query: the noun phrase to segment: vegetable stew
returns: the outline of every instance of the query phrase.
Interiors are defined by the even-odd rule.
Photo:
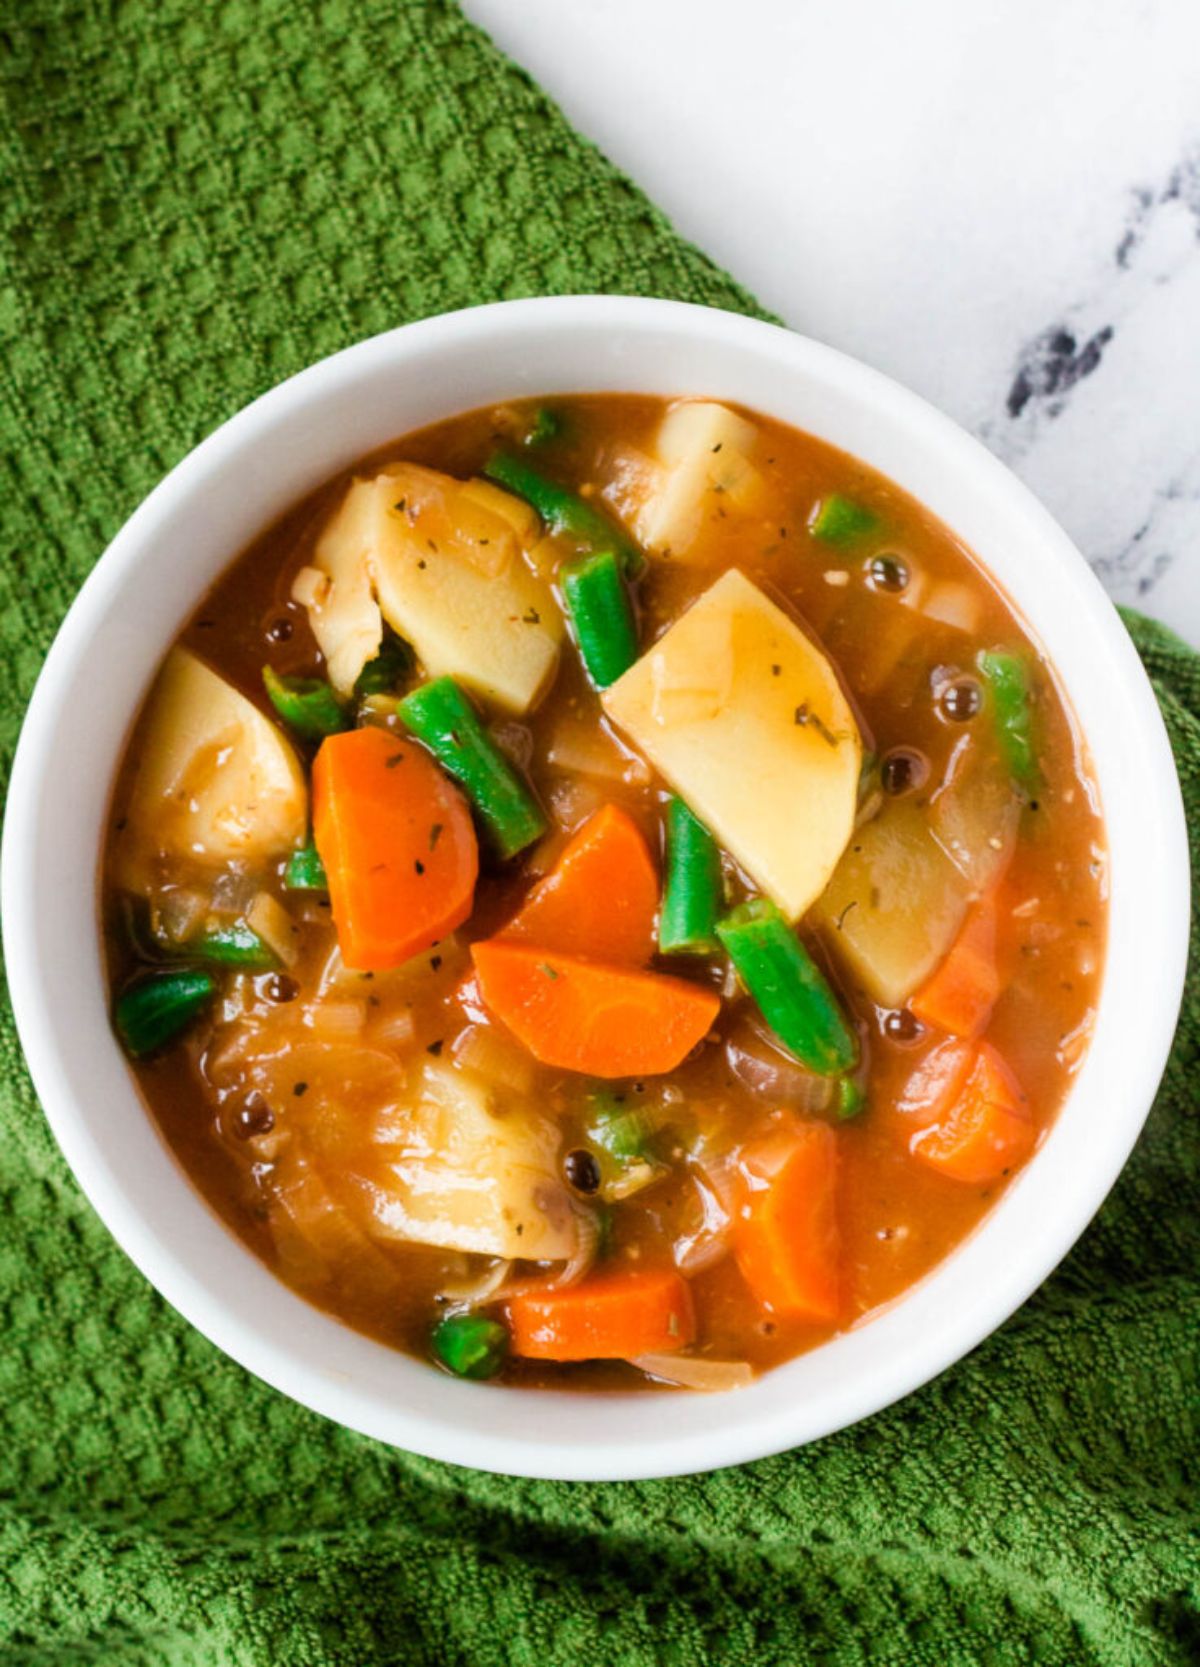
[[[115,1025],[150,1109],[210,1205],[287,1284],[352,1326],[467,1379],[591,1387],[733,1388],[889,1304],[956,1247],[1036,1150],[1086,1050],[1102,970],[1106,905],[1104,831],[1086,754],[1051,669],[991,580],[947,530],[890,482],[811,436],[711,401],[590,394],[479,410],[402,439],[312,494],[233,562],[170,651],[135,726],[115,789],[102,890]]]

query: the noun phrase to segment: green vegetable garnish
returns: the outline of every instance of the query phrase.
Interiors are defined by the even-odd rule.
[[[453,679],[445,675],[420,686],[398,703],[397,711],[408,728],[431,750],[447,772],[463,786],[500,856],[510,858],[543,835],[547,822],[533,795],[489,735],[474,707]]]
[[[320,679],[281,677],[269,666],[264,666],[262,674],[265,689],[277,713],[294,732],[304,740],[318,740],[347,728],[348,720],[329,685]]]
[[[206,1007],[216,993],[216,981],[210,973],[196,969],[175,969],[141,977],[125,989],[115,1002],[114,1021],[118,1036],[132,1058],[144,1057],[174,1038]]]
[[[285,866],[283,882],[286,889],[297,891],[328,891],[327,875],[314,843],[310,841],[308,845],[290,855]]]
[[[821,1075],[836,1075],[854,1068],[858,1059],[858,1042],[828,982],[773,902],[758,898],[735,909],[717,924],[717,933],[744,984],[777,1038],[804,1066]]]
[[[592,1097],[592,1111],[587,1133],[590,1142],[607,1156],[622,1164],[652,1160],[649,1144],[651,1134],[644,1117],[637,1107],[621,1103],[613,1095],[602,1092]]]
[[[454,1374],[472,1380],[481,1380],[493,1377],[503,1366],[508,1353],[509,1337],[506,1327],[498,1321],[470,1314],[448,1316],[434,1328],[430,1339],[433,1355]]]
[[[645,558],[607,516],[573,492],[548,479],[524,459],[507,452],[498,452],[484,465],[484,475],[524,499],[535,509],[550,533],[570,538],[583,550],[610,550],[616,553],[628,578],[637,577],[645,566]]]
[[[666,876],[659,926],[659,948],[664,953],[710,954],[720,948],[715,929],[722,900],[721,852],[711,834],[681,799],[673,796],[667,810]]]
[[[852,499],[833,493],[820,502],[810,524],[812,535],[827,543],[839,547],[850,546],[866,536],[877,528],[879,521],[874,512]]]
[[[1035,752],[1030,694],[1031,687],[1027,663],[1022,656],[1006,650],[992,650],[979,653],[977,664],[990,693],[997,737],[1005,763],[1015,783],[1027,793],[1035,793],[1040,783],[1040,773]]]
[[[857,1079],[850,1077],[842,1077],[838,1083],[837,1092],[836,1109],[839,1120],[846,1121],[858,1116],[866,1107],[867,1099],[865,1088]]]
[[[354,686],[354,695],[360,699],[373,695],[394,693],[398,685],[414,668],[415,658],[409,644],[388,629],[378,654],[364,666]]]
[[[550,407],[538,407],[523,443],[527,446],[536,447],[547,443],[559,437],[562,430],[562,420]]]
[[[606,689],[632,665],[638,656],[637,634],[631,605],[616,555],[610,549],[577,558],[562,568],[561,580],[570,620],[588,674],[595,688]]]
[[[259,935],[246,925],[240,923],[208,930],[189,940],[183,949],[189,957],[219,965],[254,971],[271,970],[279,965],[278,958]]]

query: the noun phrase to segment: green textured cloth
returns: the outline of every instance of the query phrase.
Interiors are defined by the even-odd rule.
[[[807,1450],[703,1479],[596,1487],[517,1482],[424,1462],[339,1431],[252,1381],[170,1312],[106,1237],[57,1156],[25,1077],[7,1009],[0,1020],[0,1325],[0,1662],[223,1665],[669,1663],[1187,1663],[1200,1660],[1197,1519],[1197,975],[1170,1070],[1144,1137],[1104,1211],[1050,1283],[970,1359],[898,1407]],[[481,300],[554,291],[638,291],[753,311],[751,300],[689,245],[448,4],[329,0],[9,0],[0,11],[0,743],[5,773],[39,661],[85,572],[140,498],[201,437],[253,396],[321,355],[404,320]],[[1130,619],[1176,746],[1196,838],[1200,800],[1200,662],[1160,628]]]

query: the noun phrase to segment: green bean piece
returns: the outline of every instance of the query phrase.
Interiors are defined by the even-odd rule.
[[[290,854],[285,867],[283,881],[286,890],[296,891],[324,892],[328,890],[328,880],[322,861],[312,840],[308,845]]]
[[[348,727],[347,717],[328,684],[317,678],[280,677],[269,665],[263,667],[262,676],[265,689],[277,713],[297,735],[306,740],[321,740]]]
[[[1035,751],[1031,705],[1031,686],[1027,663],[1021,655],[1007,650],[990,650],[979,653],[977,664],[990,692],[997,737],[1004,761],[1014,782],[1027,794],[1036,791],[1040,782],[1040,774]]]
[[[628,578],[636,578],[645,568],[645,557],[604,513],[570,490],[550,480],[523,458],[508,452],[498,452],[489,459],[482,470],[485,476],[524,499],[535,509],[550,533],[568,538],[584,550],[610,550],[615,552]]]
[[[743,984],[754,999],[774,1034],[798,1061],[817,1074],[833,1076],[854,1068],[859,1052],[857,1037],[848,1023],[829,984],[776,906],[767,899],[756,899],[735,909],[717,924],[717,935],[726,949]]]
[[[561,580],[571,625],[589,677],[597,690],[609,687],[634,663],[638,655],[637,633],[632,608],[616,555],[611,551],[600,551],[572,560],[562,569]]]
[[[114,1025],[126,1052],[133,1058],[143,1058],[174,1038],[199,1014],[215,995],[217,986],[213,976],[204,970],[179,968],[143,976],[128,986],[117,999],[114,1010]]]
[[[672,797],[667,810],[666,876],[659,925],[659,948],[664,953],[711,954],[720,948],[715,928],[723,899],[721,852],[711,834],[679,797]]]
[[[548,823],[531,792],[489,735],[473,705],[452,677],[444,676],[421,685],[398,703],[397,711],[405,724],[464,788],[500,857],[508,859],[541,837]]]
[[[867,1097],[865,1088],[861,1082],[853,1077],[847,1076],[839,1079],[836,1102],[836,1110],[839,1121],[848,1121],[858,1116],[866,1109]]]
[[[537,447],[548,443],[558,438],[562,430],[562,421],[559,415],[549,407],[543,406],[536,410],[530,427],[523,439],[523,444],[530,447]]]
[[[415,657],[411,648],[401,637],[387,630],[378,654],[364,666],[353,688],[356,698],[362,699],[373,695],[394,693],[399,683],[412,672],[415,665]]]
[[[249,971],[263,971],[275,969],[279,964],[278,957],[255,931],[242,922],[207,930],[190,939],[183,948],[188,957],[221,966],[227,966]]]
[[[455,1375],[472,1380],[483,1380],[495,1376],[504,1365],[509,1345],[509,1335],[505,1326],[498,1321],[472,1314],[456,1314],[443,1319],[434,1329],[431,1336],[431,1346],[434,1356]]]
[[[854,545],[876,529],[879,523],[875,513],[856,501],[834,492],[821,500],[810,523],[811,534],[826,543],[840,548]]]

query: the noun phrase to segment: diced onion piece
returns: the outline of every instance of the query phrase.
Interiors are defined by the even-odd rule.
[[[814,1113],[824,1111],[831,1102],[834,1089],[833,1078],[812,1074],[775,1047],[754,1028],[747,1024],[736,1029],[726,1043],[726,1056],[731,1070],[741,1083],[753,1093],[779,1107],[791,1107],[804,1112]]]
[[[332,581],[330,575],[313,566],[304,566],[297,573],[292,584],[291,599],[305,608],[322,606],[327,598]]]
[[[702,1392],[720,1392],[748,1387],[755,1379],[756,1373],[747,1362],[721,1361],[678,1354],[645,1354],[629,1363],[660,1381]]]
[[[482,1306],[496,1297],[505,1283],[511,1271],[512,1263],[506,1259],[491,1259],[472,1277],[466,1277],[460,1282],[450,1282],[443,1285],[439,1294],[453,1305],[468,1308]]]
[[[502,1037],[489,1025],[468,1026],[459,1036],[453,1047],[454,1062],[460,1069],[474,1073],[487,1080],[522,1094],[532,1091],[534,1079],[534,1064],[524,1050]]]
[[[247,923],[286,967],[294,966],[298,958],[298,928],[286,908],[270,893],[260,890],[246,915]]]
[[[934,584],[925,599],[918,604],[919,610],[925,617],[971,635],[977,632],[981,624],[982,606],[978,593],[970,587],[957,581],[943,580]]]
[[[618,1202],[635,1195],[663,1178],[670,1171],[667,1165],[639,1160],[628,1164],[601,1187],[601,1196],[605,1202]]]
[[[377,1044],[394,1047],[402,1047],[411,1042],[415,1033],[415,1024],[412,1011],[407,1007],[386,1013],[375,1019],[371,1027],[371,1040]]]
[[[553,732],[547,754],[548,762],[557,769],[598,779],[642,786],[651,779],[649,769],[640,758],[626,750],[601,727],[595,723],[583,723],[569,718],[561,721]]]
[[[157,902],[157,915],[163,933],[173,944],[182,944],[192,937],[211,907],[211,898],[199,891],[180,887],[164,893]]]
[[[365,1026],[366,1012],[365,1004],[361,1002],[326,999],[312,1003],[306,1011],[305,1022],[314,1037],[321,1040],[336,1041],[353,1039],[361,1034]]]

